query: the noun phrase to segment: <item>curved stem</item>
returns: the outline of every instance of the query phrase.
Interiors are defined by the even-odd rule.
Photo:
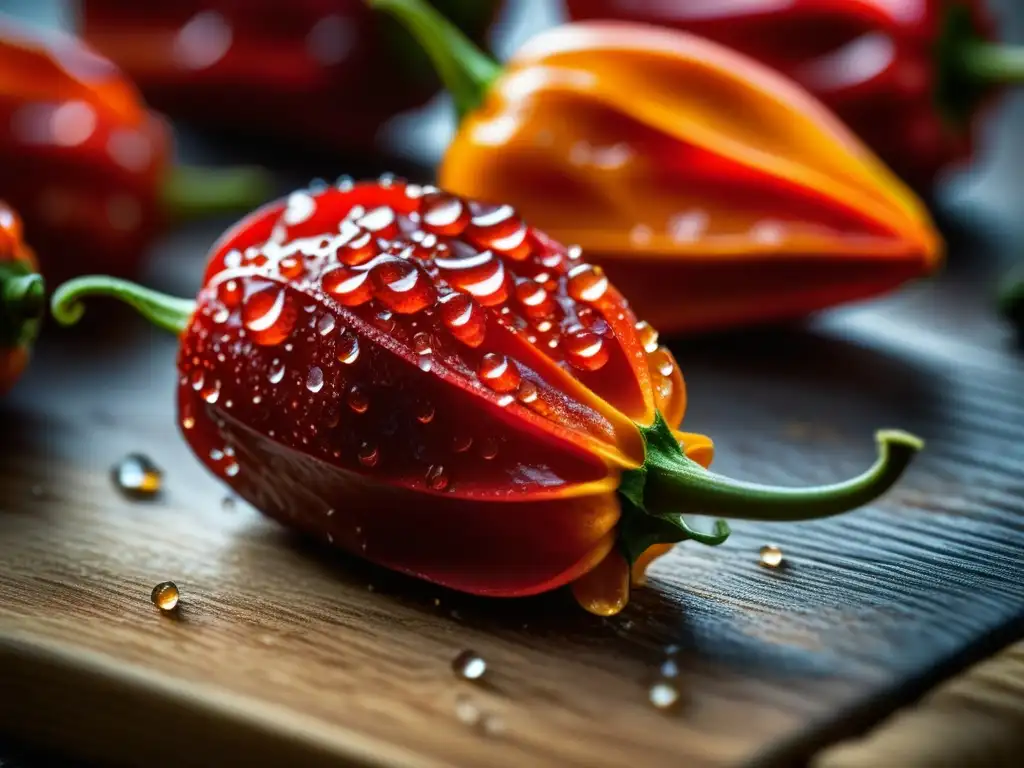
[[[1001,84],[1024,83],[1024,47],[993,43],[973,42],[963,48],[961,56],[962,65],[967,73],[977,81],[986,84]]]
[[[60,286],[55,292],[51,301],[51,313],[63,325],[74,325],[84,314],[83,298],[91,296],[104,296],[117,299],[132,306],[144,317],[158,327],[179,335],[184,332],[195,309],[195,301],[173,297],[151,290],[125,280],[104,276],[86,276],[74,279]]]
[[[177,165],[172,167],[164,179],[161,191],[162,201],[168,214],[176,218],[190,218],[241,211],[248,211],[267,201],[272,196],[273,188],[271,177],[265,169],[255,166],[231,167],[212,167]]]
[[[923,445],[921,440],[905,432],[893,430],[884,430],[877,433],[879,455],[873,466],[858,477],[836,484],[805,488],[784,488],[741,482],[710,472],[682,456],[657,452],[649,453],[644,502],[649,514],[666,514],[670,511],[711,514],[735,518],[770,521],[795,521],[822,518],[846,512],[874,500],[893,485]]]
[[[460,120],[468,113],[480,106],[490,85],[501,73],[501,66],[482,51],[454,25],[424,0],[366,0],[371,7],[384,11],[398,18],[417,40],[431,58],[444,85],[451,94]]]

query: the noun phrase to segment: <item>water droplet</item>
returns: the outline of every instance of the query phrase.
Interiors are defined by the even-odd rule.
[[[370,271],[375,298],[392,310],[400,314],[413,314],[424,309],[435,301],[436,292],[429,277],[419,263],[395,256],[387,256],[377,260]]]
[[[482,358],[478,372],[481,379],[487,386],[496,392],[504,394],[515,391],[518,387],[520,382],[520,376],[514,363],[505,356],[497,353],[487,353]]]
[[[589,264],[580,264],[569,270],[567,289],[570,296],[578,301],[595,302],[603,297],[609,286],[608,280],[600,267]]]
[[[366,393],[357,385],[353,385],[350,389],[347,396],[347,401],[350,408],[357,413],[365,413],[369,407],[369,399]]]
[[[433,366],[431,358],[426,356],[422,356],[417,360],[417,364],[420,370],[426,373],[430,372]]]
[[[358,358],[360,349],[358,339],[356,335],[346,330],[339,338],[336,345],[336,355],[338,360],[345,364],[353,364]]]
[[[296,322],[296,311],[285,290],[278,287],[269,287],[253,293],[244,302],[242,308],[242,318],[244,327],[251,332],[253,340],[260,345],[270,346],[278,344],[288,337]]]
[[[467,238],[482,247],[496,250],[515,260],[521,260],[528,257],[532,249],[528,237],[528,229],[510,205],[499,205],[497,206],[481,206],[480,212],[473,216],[466,233]]]
[[[381,206],[373,209],[361,217],[357,219],[356,224],[378,238],[391,239],[397,235],[399,230],[396,214],[394,210],[387,206]]]
[[[464,650],[456,656],[452,663],[453,672],[460,678],[468,680],[478,680],[485,674],[487,667],[486,661],[477,653],[471,650]]]
[[[435,410],[432,404],[428,402],[422,402],[418,407],[416,417],[418,421],[424,424],[430,423],[433,419],[435,415]]]
[[[243,292],[241,286],[237,280],[232,279],[221,282],[217,287],[216,293],[218,300],[228,308],[235,308],[240,304],[243,297]]]
[[[563,342],[567,361],[575,367],[587,371],[596,371],[603,367],[609,359],[609,353],[604,339],[592,331],[584,329],[579,329],[566,335]]]
[[[358,458],[361,464],[369,468],[375,467],[379,459],[379,452],[377,448],[367,443],[363,443],[360,448],[358,454]]]
[[[372,232],[357,229],[357,233],[353,234],[336,253],[337,260],[348,266],[356,266],[364,264],[379,255],[380,251],[377,240]],[[350,228],[356,226],[349,221]]]
[[[480,721],[482,713],[479,708],[470,698],[461,695],[456,698],[454,711],[456,718],[459,722],[469,726],[476,726]]]
[[[225,511],[234,511],[236,507],[236,501],[235,497],[229,495],[222,498],[221,504],[221,508]]]
[[[669,659],[662,663],[659,671],[662,677],[667,678],[676,678],[679,674],[679,669],[676,661]]]
[[[649,690],[649,699],[651,704],[656,708],[660,710],[669,710],[676,706],[680,698],[680,694],[675,685],[667,681],[658,681],[651,686]]]
[[[224,469],[224,474],[229,477],[233,477],[237,475],[240,470],[240,466],[234,462],[230,462]]]
[[[528,380],[523,380],[518,387],[517,397],[520,402],[528,405],[534,403],[538,400],[538,391],[536,385],[532,382]]]
[[[428,355],[433,351],[431,338],[429,333],[423,332],[417,332],[413,338],[413,347],[417,354],[422,355]]]
[[[384,310],[376,314],[373,321],[378,328],[386,333],[390,333],[394,331],[396,324],[392,312]]]
[[[452,293],[442,298],[440,304],[440,312],[442,320],[449,331],[457,339],[468,346],[476,348],[484,341],[486,330],[486,320],[483,309],[467,295],[459,293]]]
[[[665,377],[671,376],[675,368],[675,363],[671,352],[664,347],[658,347],[649,357],[649,366]]]
[[[370,301],[373,296],[373,286],[369,279],[369,274],[367,270],[357,269],[343,265],[339,265],[325,272],[321,279],[322,289],[344,306],[358,306]]]
[[[422,196],[419,211],[423,227],[430,232],[437,235],[452,237],[461,234],[469,224],[470,214],[468,208],[461,199],[442,192],[433,192]]]
[[[179,589],[173,581],[165,581],[154,586],[151,593],[151,601],[155,605],[163,612],[172,612],[178,608],[180,597]]]
[[[302,259],[298,255],[290,254],[281,258],[277,264],[278,271],[280,275],[289,280],[293,280],[299,277],[304,272],[304,265]]]
[[[126,456],[113,467],[112,474],[113,481],[120,491],[126,495],[137,498],[152,498],[160,492],[162,486],[163,472],[145,455],[138,453],[131,453]]]
[[[473,441],[472,437],[468,435],[460,435],[456,434],[453,438],[452,443],[452,448],[455,453],[462,453],[468,451],[472,445]]]
[[[759,553],[760,559],[759,561],[762,566],[769,568],[777,568],[783,564],[783,555],[782,551],[777,545],[771,544],[767,544],[762,546]]]
[[[286,209],[282,217],[285,223],[291,226],[300,224],[310,218],[316,210],[316,202],[314,198],[305,191],[295,191],[288,196]]]
[[[182,418],[181,424],[184,430],[188,430],[192,429],[195,425],[195,419],[191,416],[186,416]]]
[[[198,391],[202,389],[204,382],[204,372],[200,369],[195,369],[190,376],[190,382],[193,390]]]
[[[493,737],[499,736],[505,732],[506,728],[504,720],[497,715],[492,713],[485,716],[482,721],[481,725],[483,730],[486,735]]]
[[[444,490],[448,487],[450,480],[443,466],[441,465],[431,465],[426,474],[426,483],[431,489],[439,491]]]
[[[306,381],[306,386],[309,391],[313,393],[316,393],[322,390],[324,385],[324,375],[322,370],[319,366],[314,366],[309,369]]]
[[[542,320],[552,315],[555,309],[555,300],[539,282],[531,279],[523,279],[516,285],[515,294],[523,309],[525,315],[534,320]]]
[[[645,321],[640,321],[635,324],[635,329],[637,333],[638,339],[646,352],[653,353],[658,347],[658,331]]]
[[[444,280],[457,290],[471,295],[484,306],[497,306],[508,300],[508,278],[503,262],[490,251],[456,257],[436,257],[434,262]]]
[[[216,403],[218,401],[220,394],[220,389],[221,385],[219,381],[215,381],[212,385],[206,387],[202,390],[201,395],[206,402],[212,404]]]
[[[333,331],[336,326],[336,321],[333,315],[328,314],[324,314],[317,320],[317,329],[322,336],[328,335]]]
[[[653,237],[653,231],[648,225],[640,223],[634,226],[630,232],[630,239],[633,244],[639,246],[649,245]]]
[[[285,367],[279,360],[275,359],[270,366],[268,373],[268,379],[271,384],[278,384],[283,380],[285,372]]]
[[[492,438],[486,438],[480,443],[479,452],[482,459],[489,460],[493,460],[498,454],[499,450],[497,441]]]

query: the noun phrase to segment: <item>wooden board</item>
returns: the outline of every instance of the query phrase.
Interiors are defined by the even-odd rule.
[[[874,768],[879,765],[894,764],[907,768],[960,768],[964,766],[984,766],[988,768],[1015,768],[1021,764],[1021,754],[1024,749],[1024,643],[1018,643],[940,686],[917,705],[896,713],[862,739],[846,741],[825,750],[814,759],[813,768]]]
[[[722,548],[684,547],[657,565],[653,582],[623,614],[607,621],[583,614],[564,593],[517,602],[470,599],[304,544],[241,503],[224,506],[224,489],[192,458],[176,431],[173,410],[175,342],[119,311],[74,333],[50,327],[28,377],[0,407],[0,681],[0,723],[11,733],[85,756],[148,765],[251,763],[422,765],[687,765],[788,762],[874,721],[1020,629],[1024,606],[1024,474],[1024,366],[986,306],[990,270],[959,268],[959,257],[942,280],[882,304],[840,313],[811,326],[672,343],[689,381],[691,410],[686,424],[716,437],[720,469],[749,479],[795,484],[845,477],[871,461],[873,428],[894,425],[921,433],[929,447],[901,485],[882,502],[844,518],[803,525],[740,525]],[[148,277],[152,285],[185,294],[194,289],[205,248],[218,230],[212,226],[181,231],[161,245]],[[166,472],[165,493],[156,503],[134,502],[119,495],[109,479],[110,466],[133,450],[150,455]],[[677,645],[681,706],[669,714],[652,708],[646,694],[669,645]],[[178,621],[159,614],[148,601],[152,585],[169,578],[182,588],[184,606]],[[481,653],[490,667],[481,684],[457,680],[449,663],[468,647]],[[783,547],[789,567],[775,571],[759,568],[756,550],[769,539]],[[985,247],[973,236],[956,248],[979,263]],[[475,708],[491,726],[462,722]]]

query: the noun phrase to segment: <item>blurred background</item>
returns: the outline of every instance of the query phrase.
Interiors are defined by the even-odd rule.
[[[967,169],[945,173],[935,193],[938,206],[961,215],[995,219],[1010,231],[1024,235],[1024,220],[1021,216],[1024,194],[1024,178],[1019,170],[1024,162],[1024,91],[1005,95],[984,121],[984,132],[976,161]],[[440,93],[421,109],[412,110],[388,122],[381,131],[379,145],[382,151],[432,167],[440,159],[453,133],[455,125],[450,96]],[[563,21],[568,17],[562,0],[504,0],[498,20],[485,41],[499,60],[504,60],[534,33]],[[73,31],[81,28],[81,16],[77,4],[71,0],[0,0],[0,11],[46,25]],[[1016,0],[987,0],[987,5],[995,19],[999,37],[1006,41],[1024,41],[1024,4]],[[887,0],[892,4],[914,4],[917,0]]]

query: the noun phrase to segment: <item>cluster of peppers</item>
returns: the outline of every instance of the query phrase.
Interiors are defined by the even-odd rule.
[[[401,51],[425,51],[453,98],[460,124],[431,188],[384,176],[378,182],[319,184],[253,211],[217,241],[196,300],[170,298],[112,276],[77,277],[56,291],[51,309],[62,324],[78,321],[85,296],[106,295],[126,301],[159,326],[180,336],[178,407],[181,430],[199,459],[234,490],[270,516],[372,561],[467,593],[526,596],[569,584],[583,606],[603,616],[620,611],[650,562],[683,540],[718,545],[730,534],[724,519],[702,532],[683,517],[692,514],[765,520],[803,520],[837,514],[869,502],[893,484],[922,444],[905,432],[881,431],[876,465],[848,482],[804,490],[741,483],[709,471],[711,440],[677,430],[687,403],[678,365],[653,329],[684,332],[795,318],[835,304],[876,294],[933,271],[941,259],[942,242],[915,192],[969,150],[971,119],[993,85],[1021,78],[1020,54],[986,41],[987,23],[971,2],[808,0],[735,4],[568,2],[574,23],[539,34],[501,67],[474,43],[493,17],[493,4],[388,0],[353,3],[299,2],[279,29],[269,3],[187,2],[157,8],[86,0],[85,35],[132,74],[156,103],[183,116],[198,103],[212,122],[234,119],[213,107],[227,91],[253,89],[252,130],[365,147],[382,120],[432,92],[399,76],[406,59],[386,58],[408,89],[369,86],[348,63],[374,57],[405,28]],[[144,188],[155,201],[164,174],[161,128],[105,60],[93,57],[71,74],[104,135],[78,140],[67,102],[45,114],[53,147],[92,146],[89,169],[110,158],[148,176]],[[34,332],[43,293],[14,217],[0,210],[8,240],[0,264],[3,342],[21,350]],[[118,86],[99,89],[84,73],[108,72]],[[81,233],[82,242],[106,247],[101,235]],[[468,13],[453,25],[444,12]]]

